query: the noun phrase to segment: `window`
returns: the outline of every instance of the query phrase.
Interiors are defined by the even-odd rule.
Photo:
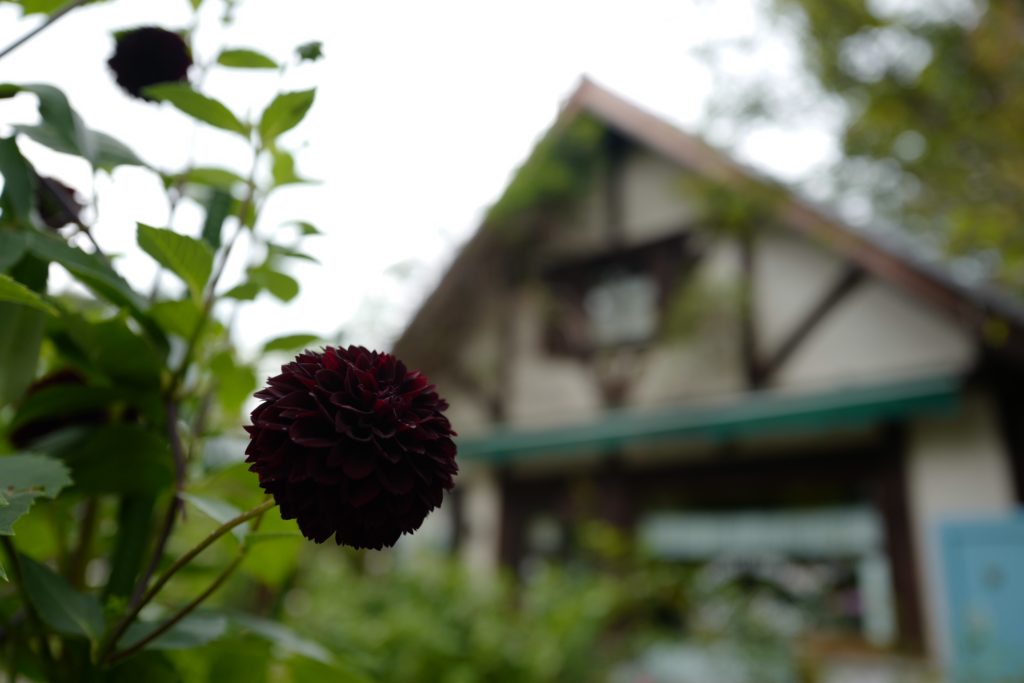
[[[613,273],[598,281],[584,293],[583,307],[594,344],[600,347],[641,343],[653,337],[658,328],[658,292],[656,284],[649,273]]]
[[[585,356],[604,349],[645,344],[651,342],[660,330],[666,299],[678,282],[692,266],[697,256],[688,234],[680,233],[669,238],[636,247],[625,248],[572,262],[559,264],[546,272],[545,277],[551,297],[546,324],[546,340],[549,351],[555,354]]]

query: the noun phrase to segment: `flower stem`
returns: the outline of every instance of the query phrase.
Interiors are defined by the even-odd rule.
[[[277,505],[273,499],[268,499],[259,505],[221,524],[195,546],[175,561],[168,569],[164,571],[145,594],[116,625],[101,647],[99,661],[109,663],[118,641],[145,605],[149,603],[170,579],[175,574],[214,542],[236,527],[251,519],[259,517],[265,512]],[[215,582],[210,593],[220,584]],[[208,593],[201,596],[204,600]]]
[[[147,645],[161,636],[182,620],[211,595],[226,581],[243,560],[248,546],[244,546],[235,558],[217,577],[208,588],[155,629],[144,637],[123,651],[114,652],[108,659],[108,663],[113,665],[122,660],[131,656],[141,650]]]
[[[221,572],[208,588],[145,637],[123,651],[113,653],[110,658],[110,663],[114,664],[134,654],[165,633],[187,616],[219,588],[232,574],[244,559],[250,547],[249,543],[243,543],[235,559],[226,567]],[[262,519],[263,510],[255,518],[252,527],[253,533],[257,530]]]
[[[50,15],[43,23],[0,51],[0,59],[12,52],[23,44],[37,35],[50,26],[70,11],[86,3],[89,0],[71,0]]]

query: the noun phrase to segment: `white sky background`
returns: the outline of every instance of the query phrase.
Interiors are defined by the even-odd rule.
[[[193,44],[196,62],[214,59],[221,46],[255,48],[281,61],[289,61],[297,44],[323,40],[325,60],[290,69],[282,83],[272,73],[214,67],[201,88],[240,114],[257,114],[279,89],[319,88],[315,104],[303,124],[283,137],[283,146],[297,149],[298,174],[323,181],[318,185],[280,189],[264,210],[258,230],[268,232],[289,219],[308,220],[328,234],[305,242],[322,266],[297,263],[290,270],[303,286],[299,297],[285,306],[265,295],[243,308],[236,322],[237,340],[249,350],[279,334],[309,331],[330,338],[342,327],[350,331],[345,341],[378,345],[387,341],[413,312],[554,117],[583,74],[689,131],[704,129],[714,143],[734,148],[742,159],[784,180],[797,181],[838,156],[834,135],[839,116],[810,113],[790,130],[767,129],[742,139],[706,118],[709,99],[719,89],[769,77],[799,87],[797,53],[790,39],[766,21],[759,0],[521,0],[517,2],[442,1],[349,2],[340,0],[248,0],[239,4],[235,23],[225,30],[217,19],[224,8],[219,0],[206,0]],[[188,118],[169,107],[131,100],[118,89],[105,63],[113,51],[112,31],[146,24],[177,30],[192,23],[189,0],[118,0],[76,10],[0,62],[0,82],[49,82],[63,89],[88,126],[117,136],[151,164],[180,171],[193,153],[196,163],[247,172],[246,147],[236,135],[203,127],[195,134]],[[134,245],[136,220],[165,227],[168,209],[157,178],[145,171],[123,166],[98,186],[101,218],[93,232],[106,252],[127,254],[117,266],[132,282],[148,288],[156,268]],[[22,147],[44,174],[54,175],[88,195],[90,182],[85,164],[22,141]],[[716,40],[746,45],[718,65],[736,79],[717,83],[696,52]],[[0,102],[0,135],[9,135],[8,124],[35,121],[35,101],[25,96]],[[36,25],[41,17],[19,18],[16,6],[0,3],[0,45],[6,45]],[[199,231],[199,210],[180,210],[174,228],[193,235]],[[222,282],[222,289],[237,283],[245,263],[237,257]]]

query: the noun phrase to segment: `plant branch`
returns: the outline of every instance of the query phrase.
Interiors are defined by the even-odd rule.
[[[218,589],[230,576],[245,557],[245,553],[241,551],[237,557],[221,572],[208,588],[155,629],[140,640],[124,650],[113,653],[107,660],[109,664],[113,665],[122,660],[129,657],[143,649],[147,645],[158,638],[176,625]]]
[[[245,558],[251,546],[247,543],[243,543],[236,558],[226,567],[221,572],[208,588],[145,637],[124,651],[114,653],[110,658],[110,663],[114,664],[134,654],[165,633],[187,616],[216,591],[233,573]],[[252,532],[256,531],[260,524],[264,510],[258,513],[253,522]]]
[[[70,583],[78,588],[84,587],[84,576],[95,534],[98,518],[99,503],[97,497],[90,497],[85,502],[81,519],[79,523],[80,530],[77,543],[68,560],[67,575]]]
[[[149,564],[136,584],[129,604],[133,606],[140,601],[147,586],[162,558],[168,541],[183,503],[180,494],[184,491],[186,470],[185,455],[177,425],[178,421],[177,405],[172,397],[166,400],[166,429],[171,448],[175,471],[174,491]]]
[[[213,306],[216,300],[216,288],[223,274],[232,251],[240,235],[245,229],[246,216],[254,204],[256,187],[255,179],[259,158],[262,150],[256,148],[252,167],[247,182],[247,192],[240,205],[238,215],[239,223],[238,227],[226,244],[220,260],[216,265],[207,286],[200,318],[190,336],[179,367],[172,377],[171,386],[171,394],[175,392],[183,380],[190,364],[202,333],[211,314]]]
[[[100,661],[108,660],[118,641],[145,605],[149,603],[170,579],[175,574],[214,542],[236,527],[251,519],[259,517],[265,512],[277,505],[273,499],[269,499],[254,508],[235,517],[220,525],[209,534],[199,543],[179,558],[166,570],[160,576],[139,602],[132,607],[129,611],[118,623],[112,632],[105,640],[101,649]]]
[[[44,625],[29,597],[24,585],[23,573],[19,556],[9,536],[1,536],[0,541],[8,560],[17,590],[25,608],[28,619],[37,633],[40,644],[40,652],[45,666],[52,680],[56,680],[56,664],[51,650]]]
[[[70,11],[88,2],[90,0],[70,0],[66,4],[50,15],[43,23],[0,51],[0,60],[4,57],[52,25]]]

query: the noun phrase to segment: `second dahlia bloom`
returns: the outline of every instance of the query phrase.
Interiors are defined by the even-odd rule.
[[[441,504],[444,491],[452,489],[457,468],[453,430],[443,412],[449,406],[420,372],[409,372],[403,363],[390,354],[370,351],[362,347],[339,348],[327,346],[323,352],[305,351],[283,367],[280,374],[269,379],[268,386],[255,395],[263,401],[252,413],[246,459],[264,491],[273,496],[285,519],[295,518],[304,536],[320,544],[333,536],[338,544],[377,549],[394,544],[402,534],[417,530],[429,512]]]
[[[160,83],[186,81],[188,69],[193,63],[188,45],[179,34],[157,27],[142,27],[118,34],[115,53],[107,62],[115,75],[118,84],[131,95],[143,99],[149,99],[143,93],[144,88]]]

